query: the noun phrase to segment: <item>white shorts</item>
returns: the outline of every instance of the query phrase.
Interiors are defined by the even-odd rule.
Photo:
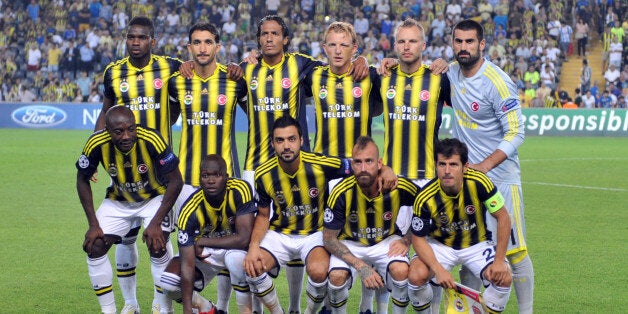
[[[390,285],[392,283],[389,277],[388,270],[389,265],[394,262],[402,262],[409,263],[407,255],[389,257],[388,254],[391,242],[402,238],[396,235],[392,235],[380,242],[372,246],[368,246],[349,240],[340,240],[349,250],[353,255],[370,265],[384,278],[388,289],[393,289]],[[356,270],[341,259],[332,254],[330,261],[330,265],[329,270],[340,269],[348,270],[351,274],[352,278],[357,279]]]
[[[175,220],[175,224],[177,223],[179,214],[181,211],[181,209],[185,202],[189,197],[189,196],[195,192],[199,188],[188,184],[184,184],[177,198],[173,207],[173,209]]]
[[[203,250],[203,255],[211,254],[203,260],[196,259],[195,266],[197,270],[201,273],[202,279],[195,281],[194,285],[196,290],[199,291],[203,290],[220,271],[226,268],[229,272],[231,284],[234,286],[241,287],[248,290],[248,284],[246,281],[243,266],[244,257],[246,256],[246,251],[233,249],[232,250],[220,249],[205,247]]]
[[[268,272],[271,276],[276,277],[280,270],[281,266],[285,266],[289,262],[296,259],[306,260],[311,250],[317,247],[323,247],[322,234],[322,230],[306,236],[302,235],[287,235],[270,230],[269,229],[259,246],[269,252],[275,260],[277,267]]]
[[[162,202],[163,194],[146,201],[134,203],[124,202],[108,199],[103,200],[100,206],[96,212],[97,219],[104,234],[115,235],[123,237],[134,227],[141,225],[145,227],[150,223]],[[161,226],[163,231],[171,232],[174,230],[173,215],[172,209],[162,222]]]
[[[431,238],[425,237],[434,252],[435,256],[438,261],[447,271],[451,271],[455,265],[464,265],[467,269],[471,270],[474,275],[483,281],[484,286],[488,286],[490,282],[484,279],[481,275],[486,267],[490,265],[494,261],[495,253],[495,249],[493,242],[485,241],[464,249],[456,250],[437,241]]]
[[[521,185],[501,183],[493,183],[503,196],[505,201],[505,206],[509,214],[511,222],[511,234],[508,242],[507,255],[510,256],[516,254],[517,254],[517,259],[515,260],[511,260],[511,262],[516,263],[521,259],[527,255],[526,232],[524,214],[524,209]],[[497,231],[497,221],[490,213],[487,217],[487,228],[492,232],[493,240],[496,241]]]
[[[243,170],[242,175],[242,179],[248,182],[251,187],[252,191],[252,195],[254,196],[254,199],[256,199],[255,196],[256,196],[255,183],[255,171],[251,170]]]

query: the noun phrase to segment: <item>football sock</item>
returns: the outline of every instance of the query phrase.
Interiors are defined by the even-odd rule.
[[[116,313],[116,308],[113,290],[112,287],[113,275],[113,271],[107,255],[96,258],[87,258],[88,272],[92,286],[96,294],[101,307],[101,311],[104,313]]]

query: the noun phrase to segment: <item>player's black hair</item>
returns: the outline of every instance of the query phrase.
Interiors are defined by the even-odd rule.
[[[128,26],[129,28],[132,26],[136,25],[145,27],[149,28],[149,30],[151,38],[155,38],[154,31],[154,26],[153,21],[149,18],[145,16],[134,16],[130,21]]]
[[[437,143],[435,151],[435,160],[437,160],[438,153],[448,158],[454,155],[459,155],[461,161],[464,166],[468,161],[468,149],[466,144],[455,138],[448,138],[441,140]]]
[[[223,157],[221,155],[215,154],[210,154],[205,156],[202,160],[201,165],[201,169],[202,169],[204,165],[212,161],[217,163],[221,170],[221,173],[226,175],[227,166],[225,161]]]
[[[291,38],[290,37],[290,32],[286,23],[280,16],[276,15],[268,15],[258,21],[257,27],[257,31],[256,35],[258,47],[258,49],[261,49],[260,39],[261,35],[261,28],[264,23],[268,21],[274,21],[278,23],[281,27],[282,31],[282,36],[288,39],[287,43],[283,46],[283,51],[287,53]]]
[[[274,130],[280,128],[285,128],[290,126],[294,126],[297,128],[299,136],[302,137],[302,129],[300,124],[297,120],[292,117],[288,115],[283,115],[283,116],[277,119],[274,123],[272,129],[274,134]]]
[[[191,35],[196,31],[207,31],[214,35],[215,40],[216,44],[220,42],[220,35],[219,31],[216,26],[212,23],[208,22],[199,22],[195,24],[194,24],[190,30],[189,31],[188,37],[190,44],[192,40]]]
[[[456,24],[452,30],[452,37],[455,30],[461,30],[465,31],[472,30],[476,30],[478,41],[482,41],[484,38],[484,31],[482,25],[475,21],[470,19],[466,19],[461,21]]]

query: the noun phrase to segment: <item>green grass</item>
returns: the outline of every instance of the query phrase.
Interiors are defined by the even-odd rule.
[[[619,313],[628,308],[626,294],[628,275],[626,245],[628,230],[628,138],[529,137],[521,148],[522,172],[529,248],[536,272],[535,309],[537,313]],[[0,313],[94,313],[100,310],[88,279],[85,256],[81,248],[87,223],[75,192],[75,162],[89,133],[84,131],[0,129],[0,172],[3,180],[0,192],[0,210],[3,218],[0,224],[0,236],[3,241],[0,251]],[[150,309],[152,294],[148,257],[141,243],[138,273],[138,297],[145,312]],[[100,182],[93,187],[95,202],[99,202],[109,181],[101,170]],[[282,301],[287,306],[287,287],[281,274],[276,285]],[[359,301],[359,285],[351,291],[349,309],[356,309]],[[516,298],[513,291],[506,313],[516,313]],[[215,300],[215,287],[211,285],[202,294]],[[123,303],[116,283],[116,299],[120,308]],[[236,311],[232,300],[232,314]]]

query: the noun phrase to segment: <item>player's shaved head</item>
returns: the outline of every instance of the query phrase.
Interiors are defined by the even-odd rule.
[[[217,154],[209,154],[211,155],[206,155],[203,159],[201,163],[201,170],[209,168],[210,164],[215,163],[219,168],[222,174],[226,174],[227,165],[223,157]]]
[[[119,121],[123,121],[127,122],[132,121],[131,124],[135,124],[135,117],[132,111],[128,107],[124,106],[115,106],[107,110],[105,117],[106,129],[111,129],[114,123]]]

